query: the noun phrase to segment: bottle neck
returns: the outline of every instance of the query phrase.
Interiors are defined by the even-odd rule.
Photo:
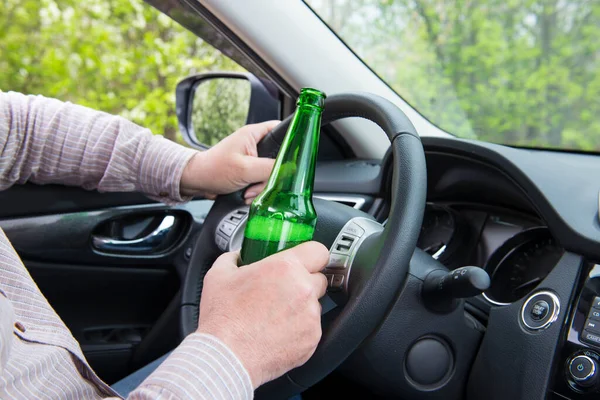
[[[319,138],[322,109],[311,105],[300,105],[297,109],[294,117],[289,127],[276,160],[274,168],[266,188],[280,192],[289,193],[312,197]]]

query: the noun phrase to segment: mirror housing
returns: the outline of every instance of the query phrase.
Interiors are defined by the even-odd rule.
[[[186,77],[178,83],[176,89],[176,112],[179,128],[185,141],[191,146],[197,148],[205,149],[211,145],[203,143],[199,140],[194,131],[193,122],[192,118],[194,113],[194,99],[196,91],[201,84],[205,84],[212,80],[244,80],[250,83],[250,95],[247,116],[244,124],[248,124],[261,122],[269,120],[280,119],[280,93],[276,87],[272,82],[261,79],[249,73],[225,72],[210,72]],[[237,129],[243,125],[234,128]]]

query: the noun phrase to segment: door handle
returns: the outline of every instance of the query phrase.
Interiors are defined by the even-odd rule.
[[[92,235],[92,241],[93,247],[102,251],[115,253],[142,254],[163,250],[170,242],[166,240],[175,224],[175,216],[167,214],[157,228],[147,235],[141,238],[126,240],[116,239],[100,235]]]

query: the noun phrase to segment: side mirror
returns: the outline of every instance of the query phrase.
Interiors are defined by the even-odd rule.
[[[262,80],[251,74],[245,73],[211,72],[188,77],[179,82],[176,89],[176,112],[180,130],[186,142],[194,147],[201,148],[212,146],[245,124],[254,123],[280,118],[280,108],[279,93],[276,87],[271,82]]]

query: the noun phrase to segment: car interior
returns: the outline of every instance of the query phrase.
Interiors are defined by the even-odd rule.
[[[516,146],[454,136],[431,122],[398,94],[338,36],[306,2],[146,0],[148,7],[154,7],[249,69],[247,74],[217,71],[182,78],[174,90],[179,131],[190,147],[205,148],[195,133],[196,113],[207,113],[211,96],[199,96],[201,88],[223,84],[249,91],[240,101],[247,110],[245,124],[280,118],[282,122],[259,145],[259,155],[275,157],[289,124],[300,88],[309,86],[327,92],[319,147],[314,200],[318,216],[315,238],[330,248],[330,262],[324,272],[329,278],[328,294],[323,298],[323,337],[313,357],[304,365],[257,389],[255,398],[284,399],[299,393],[306,399],[354,397],[413,399],[591,399],[600,397],[600,267],[594,262],[600,259],[600,157],[592,152]],[[81,345],[91,366],[107,384],[113,383],[175,348],[186,335],[196,330],[203,277],[221,252],[240,249],[248,208],[239,192],[212,200],[197,198],[183,205],[168,206],[136,193],[101,193],[65,186],[24,184],[0,192],[0,227],[4,230],[40,288]]]

